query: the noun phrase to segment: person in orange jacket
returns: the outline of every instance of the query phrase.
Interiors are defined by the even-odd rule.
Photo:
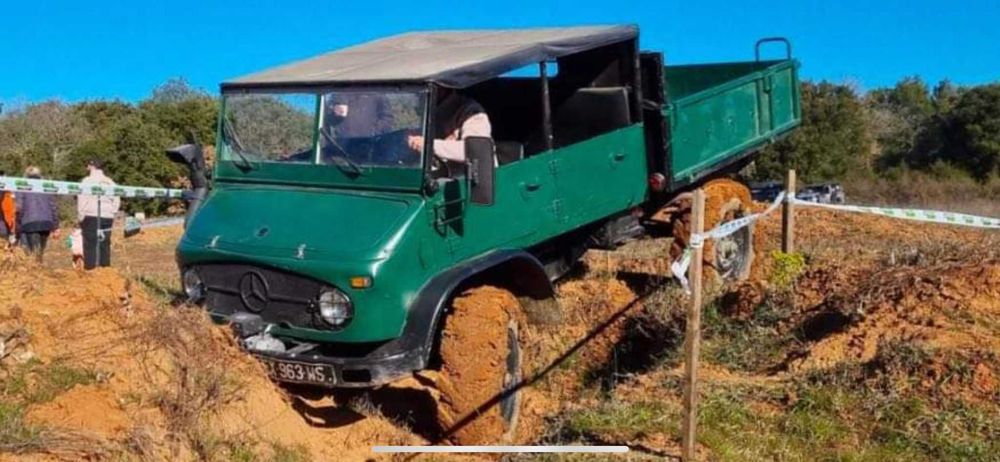
[[[0,191],[0,220],[0,238],[11,243],[16,237],[16,209],[14,193],[9,191]],[[0,172],[0,176],[4,176],[5,172]]]

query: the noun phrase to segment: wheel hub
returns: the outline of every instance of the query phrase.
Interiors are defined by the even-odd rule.
[[[519,344],[519,334],[517,324],[513,320],[508,324],[507,335],[508,354],[505,362],[506,368],[502,386],[502,397],[500,403],[500,411],[509,432],[515,428],[519,406],[520,394],[516,389],[521,383],[521,354]]]
[[[751,233],[749,227],[744,227],[729,235],[716,240],[714,244],[714,250],[715,270],[724,280],[731,280],[737,278],[742,272],[747,263],[746,249],[750,245]],[[724,222],[728,222],[743,216],[742,213],[737,212],[728,214]]]

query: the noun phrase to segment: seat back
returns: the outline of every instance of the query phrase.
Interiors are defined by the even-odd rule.
[[[554,110],[552,117],[554,144],[557,148],[583,141],[592,137],[628,126],[631,120],[628,93],[624,87],[598,87],[596,88],[581,88],[575,92]]]

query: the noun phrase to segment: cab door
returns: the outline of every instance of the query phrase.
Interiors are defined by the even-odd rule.
[[[495,199],[493,205],[482,205],[469,203],[468,184],[463,173],[455,174],[453,179],[444,183],[431,202],[434,225],[452,260],[459,261],[498,248],[524,248],[532,245],[545,238],[538,233],[544,228],[548,228],[556,219],[552,203],[555,191],[554,179],[549,168],[548,156],[534,156],[499,166],[496,170],[495,183]]]
[[[559,227],[563,230],[569,230],[601,219],[641,204],[645,199],[646,189],[647,164],[644,147],[644,136],[641,125],[634,125],[558,149],[551,152],[554,181],[556,186],[553,200],[556,205]]]

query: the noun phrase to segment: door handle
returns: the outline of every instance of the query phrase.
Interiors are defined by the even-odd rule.
[[[620,152],[612,154],[612,160],[617,162],[620,161],[624,160],[626,157],[626,153],[622,152]]]
[[[523,183],[523,186],[525,190],[530,191],[536,191],[540,189],[542,185],[539,183]]]

